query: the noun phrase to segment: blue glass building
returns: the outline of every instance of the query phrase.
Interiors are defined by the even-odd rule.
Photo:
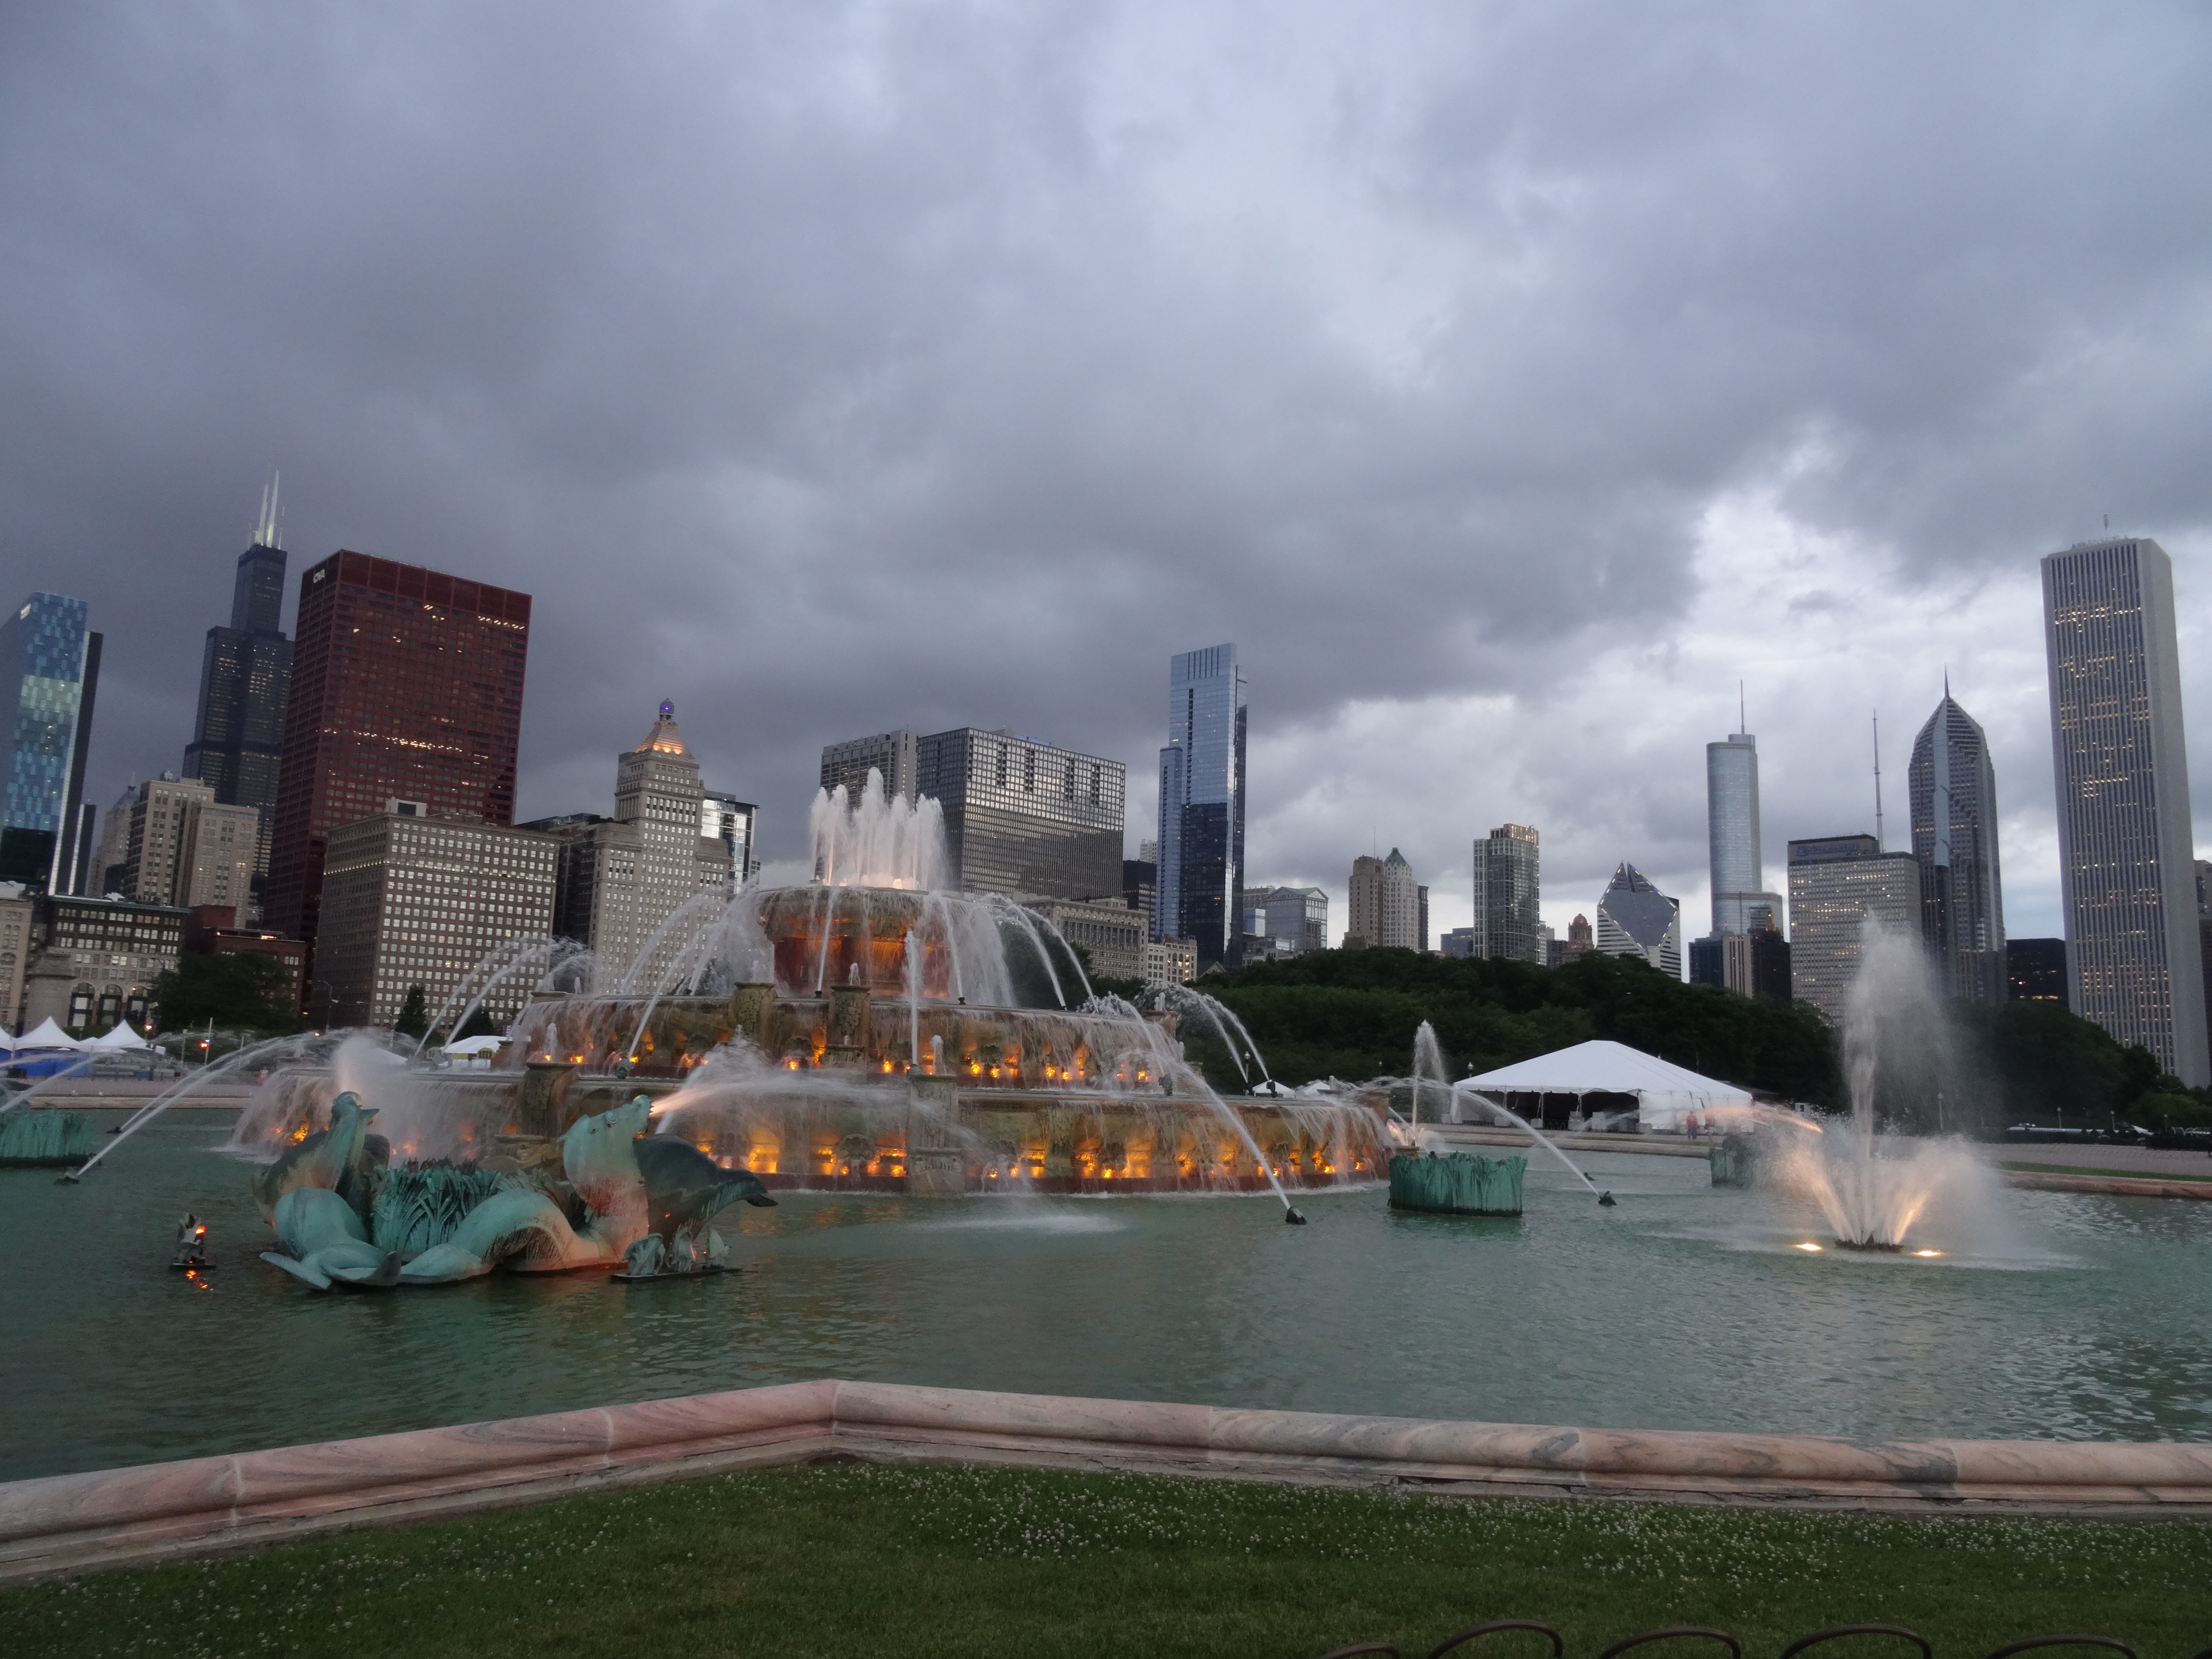
[[[1154,933],[1159,940],[1194,939],[1197,969],[1237,960],[1240,922],[1238,896],[1243,885],[1246,802],[1246,684],[1231,642],[1176,655],[1171,659],[1168,745],[1160,751],[1158,882]]]
[[[4,799],[0,800],[0,878],[44,891],[70,891],[79,884],[79,865],[89,842],[90,825],[82,810],[83,772],[98,668],[100,635],[87,631],[88,607],[83,600],[35,592],[0,624],[0,715],[7,746]]]

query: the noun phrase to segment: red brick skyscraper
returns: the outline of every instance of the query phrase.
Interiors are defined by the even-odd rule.
[[[310,969],[320,896],[325,837],[331,828],[378,813],[392,798],[423,802],[431,816],[464,816],[503,825],[512,823],[531,596],[343,550],[303,573],[264,908],[267,924],[308,943]]]

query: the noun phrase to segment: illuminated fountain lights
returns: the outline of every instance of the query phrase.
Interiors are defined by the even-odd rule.
[[[374,1108],[396,1161],[527,1161],[577,1121],[648,1095],[654,1134],[681,1138],[724,1169],[751,1173],[770,1188],[861,1188],[939,1196],[1001,1192],[1267,1191],[1377,1180],[1389,1158],[1388,1114],[1372,1103],[1284,1093],[1224,1100],[1182,1057],[1176,1031],[1187,1013],[1204,1017],[1236,1051],[1242,1027],[1193,992],[1149,1012],[1092,991],[1075,956],[1048,921],[1008,898],[942,890],[945,833],[936,802],[887,799],[873,774],[857,803],[838,790],[815,799],[811,882],[745,887],[726,904],[689,906],[640,951],[662,968],[599,972],[605,990],[541,990],[512,1028],[501,1071],[472,1074],[380,1066],[367,1054],[347,1054],[338,1075],[302,1073],[273,1085],[240,1121],[234,1150],[264,1156],[325,1122],[341,1088]]]
[[[1985,1166],[1960,1142],[1878,1135],[1876,1106],[1885,1090],[1940,1087],[1948,1066],[1948,1030],[1918,941],[1869,920],[1863,935],[1859,968],[1846,998],[1842,1051],[1852,1109],[1850,1121],[1828,1133],[1793,1134],[1784,1142],[1773,1171],[1784,1188],[1816,1207],[1827,1224],[1832,1249],[1936,1259],[1943,1253],[1927,1248],[1907,1249],[1911,1231],[1940,1203],[1954,1203],[1988,1180]],[[1822,1245],[1808,1241],[1796,1247],[1808,1254],[1821,1254]]]

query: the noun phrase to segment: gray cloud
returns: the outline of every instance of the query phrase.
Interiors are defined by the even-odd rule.
[[[714,781],[764,802],[772,852],[790,850],[822,741],[889,725],[1000,724],[1127,760],[1144,827],[1169,652],[1234,637],[1254,678],[1254,873],[1340,884],[1370,836],[1401,843],[1437,886],[1439,926],[1463,915],[1467,837],[1510,817],[1546,829],[1547,887],[1570,911],[1629,856],[1692,900],[1703,885],[1701,743],[1731,724],[1735,678],[1753,680],[1771,840],[1867,817],[1856,755],[1869,706],[1897,704],[1895,769],[1948,661],[1997,742],[2014,915],[2056,925],[2032,556],[2114,520],[2166,543],[2198,635],[2212,318],[2202,10],[1900,8],[1150,7],[17,7],[0,27],[0,544],[17,584],[86,594],[111,642],[94,757],[97,793],[179,758],[199,651],[266,467],[283,467],[295,562],[348,545],[527,588],[538,598],[523,763],[526,813],[605,805],[612,760],[671,694]]]

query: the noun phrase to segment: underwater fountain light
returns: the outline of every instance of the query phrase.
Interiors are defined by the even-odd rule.
[[[1922,1258],[1939,1258],[1943,1255],[1942,1251],[1931,1249],[1923,1249],[1912,1252],[1915,1256]]]
[[[1808,1241],[1797,1244],[1795,1248],[1802,1251],[1811,1253],[1821,1253],[1823,1248],[1817,1243]]]

